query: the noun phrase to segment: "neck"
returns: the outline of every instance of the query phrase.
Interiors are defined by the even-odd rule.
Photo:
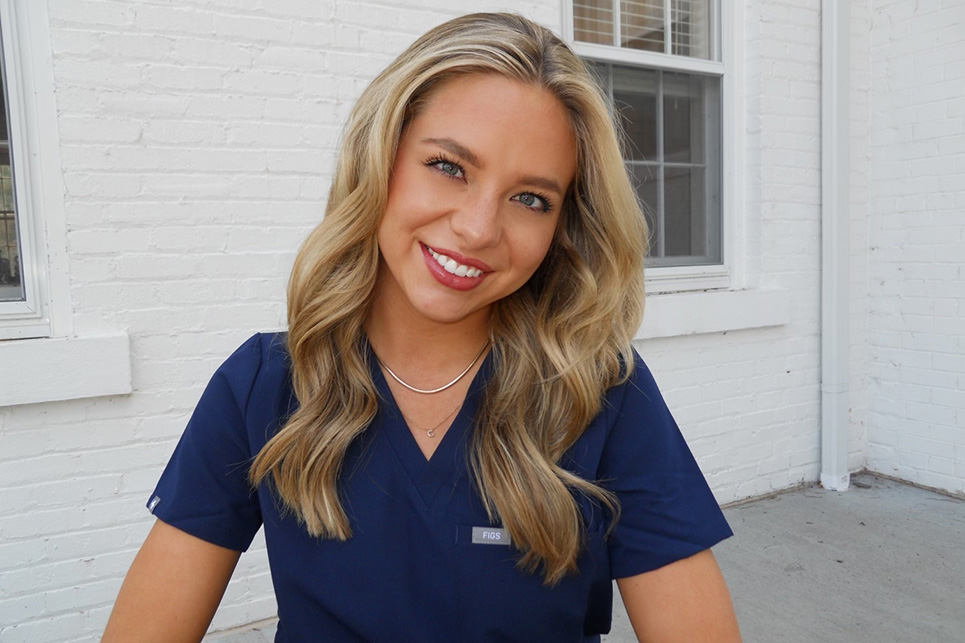
[[[422,365],[434,371],[446,369],[448,364],[463,366],[476,355],[489,338],[488,314],[483,324],[409,324],[395,316],[378,315],[373,312],[366,321],[366,332],[370,343],[383,362],[394,368],[401,368],[402,364],[409,365],[416,371],[423,370]]]
[[[489,338],[489,310],[482,310],[453,323],[438,322],[427,318],[412,310],[407,302],[388,302],[385,297],[375,297],[366,322],[366,332],[370,343],[381,360],[401,376],[409,375],[412,379],[423,382],[444,379],[446,374],[458,374],[477,354]]]

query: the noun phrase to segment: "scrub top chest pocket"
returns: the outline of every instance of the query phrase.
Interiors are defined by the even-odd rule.
[[[599,640],[598,635],[609,630],[612,592],[603,532],[587,533],[585,548],[579,560],[579,572],[567,576],[556,586],[546,587],[541,573],[530,574],[518,569],[519,552],[511,546],[508,532],[499,527],[461,525],[456,528],[454,565],[460,610],[460,619],[467,641],[506,642],[551,640],[562,643],[585,643]],[[546,639],[547,632],[553,632],[553,639]]]

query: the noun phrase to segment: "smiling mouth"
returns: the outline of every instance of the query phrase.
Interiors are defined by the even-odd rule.
[[[477,268],[458,263],[456,260],[437,252],[429,246],[425,246],[428,251],[435,261],[446,271],[457,276],[462,277],[476,278],[482,275],[483,271]]]

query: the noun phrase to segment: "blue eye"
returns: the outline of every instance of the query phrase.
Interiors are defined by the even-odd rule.
[[[542,212],[547,212],[552,209],[552,205],[547,198],[531,193],[522,193],[512,198],[531,210]]]
[[[427,166],[434,168],[449,178],[458,179],[464,178],[464,172],[462,167],[458,164],[449,160],[436,158],[426,162]]]

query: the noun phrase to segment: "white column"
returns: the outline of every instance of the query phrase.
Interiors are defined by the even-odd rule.
[[[845,490],[849,487],[848,455],[849,417],[848,391],[849,387],[849,170],[849,91],[850,1],[822,0],[822,314],[821,347],[822,358],[821,465],[820,482],[826,489]]]

